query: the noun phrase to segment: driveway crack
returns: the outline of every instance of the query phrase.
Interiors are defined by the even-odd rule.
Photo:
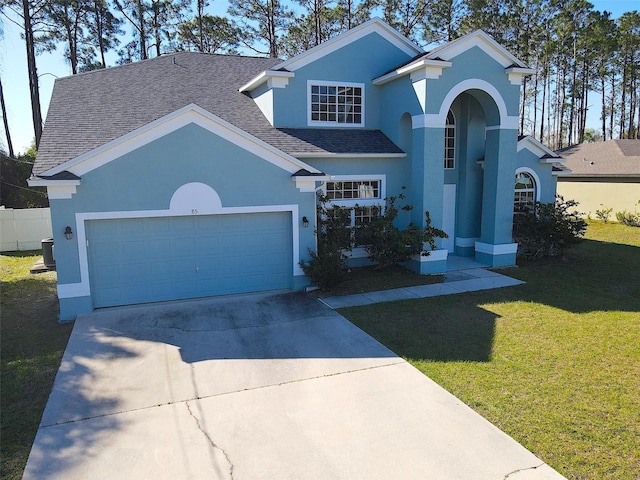
[[[197,416],[193,412],[189,403],[189,401],[184,401],[190,416],[195,420],[197,428],[201,431],[213,449],[221,452],[225,458],[229,466],[229,478],[233,479],[233,474],[234,466],[230,459],[228,454],[223,448],[216,444],[207,432],[203,429]]]
[[[506,480],[513,475],[523,471],[530,470],[534,470],[544,465],[544,463],[542,463],[540,464],[535,466],[529,467],[524,468],[515,470],[509,473],[505,476],[503,480]]]

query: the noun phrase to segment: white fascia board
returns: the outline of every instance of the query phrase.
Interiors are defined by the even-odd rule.
[[[574,173],[570,170],[566,170],[562,171],[554,171],[552,172],[552,176],[561,177],[566,177],[574,175],[572,174]]]
[[[296,152],[290,154],[297,158],[350,158],[354,159],[363,158],[402,158],[406,157],[406,153],[344,153],[322,152]]]
[[[373,80],[372,84],[378,86],[389,82],[397,78],[407,74],[412,74],[421,71],[425,72],[424,78],[438,78],[444,69],[452,66],[452,62],[446,61],[424,58],[377,78]],[[433,75],[429,75],[428,72],[433,72]]]
[[[425,51],[409,40],[379,18],[374,18],[310,49],[279,64],[273,67],[275,69],[285,69],[294,71],[307,65],[339,49],[372,33],[376,33],[400,50],[409,56],[413,57]]]
[[[469,49],[477,46],[503,66],[505,68],[514,66],[527,68],[525,64],[498,43],[490,36],[481,30],[477,31],[448,43],[439,48],[435,49],[428,54],[428,58],[436,59],[437,58],[443,59],[448,61],[461,54]]]
[[[533,69],[520,67],[510,67],[505,69],[505,73],[508,75],[509,80],[512,85],[522,85],[522,79],[526,76],[535,74],[537,72]]]
[[[554,152],[532,136],[529,135],[518,141],[517,146],[517,150],[518,152],[526,148],[539,158],[541,163],[562,163],[566,160],[564,158],[556,156],[556,153]],[[545,160],[541,159],[546,155],[551,155],[555,157],[551,159]]]
[[[311,173],[322,173],[315,168],[278,149],[196,105],[191,104],[156,120],[41,174],[45,176],[51,176],[66,170],[80,177],[89,172],[149,143],[192,123],[197,125],[281,168],[290,173],[294,173],[301,169],[305,169]]]
[[[250,91],[270,80],[279,79],[279,81],[272,82],[274,88],[284,88],[287,84],[289,78],[295,77],[295,73],[292,72],[282,71],[267,70],[262,72],[240,88],[238,92]]]
[[[59,186],[76,186],[80,185],[80,179],[74,180],[57,180],[37,178],[31,178],[26,180],[29,186],[36,187]]]

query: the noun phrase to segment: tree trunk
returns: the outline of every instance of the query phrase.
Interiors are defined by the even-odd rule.
[[[15,158],[11,137],[7,115],[6,108],[1,79],[0,82],[0,102],[3,119],[5,132],[7,141],[7,146],[10,159],[11,158]]]
[[[605,82],[605,75],[601,75],[601,87],[602,91],[601,98],[601,113],[602,129],[602,133],[603,141],[607,141],[606,122],[606,105]]]
[[[31,16],[29,0],[23,0],[24,33],[27,57],[29,83],[32,112],[32,118],[34,130],[36,149],[39,147],[40,139],[42,135],[42,118],[39,94],[39,87],[36,63],[36,56],[35,49],[33,28]]]
[[[610,110],[609,133],[609,139],[613,139],[614,120],[615,104],[615,80],[616,76],[615,73],[612,73],[611,78],[611,88],[610,107],[609,105]]]

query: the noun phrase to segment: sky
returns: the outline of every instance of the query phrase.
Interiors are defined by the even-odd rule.
[[[33,142],[34,136],[31,115],[25,47],[24,42],[20,37],[20,29],[4,17],[0,17],[5,36],[0,41],[0,76],[3,88],[13,147],[16,154],[25,152]],[[55,79],[70,75],[70,67],[63,57],[62,51],[59,49],[55,52],[40,54],[37,59],[42,112],[45,119]],[[616,18],[625,12],[640,9],[639,0],[590,0],[596,10],[602,11],[606,10],[612,12],[612,17]],[[596,95],[590,95],[590,105],[587,128],[599,129],[599,117],[598,100]],[[225,0],[216,0],[208,10],[213,14],[224,15],[227,4]],[[4,128],[0,128],[0,145],[6,148],[7,143]],[[106,61],[112,66],[115,62],[115,55]]]

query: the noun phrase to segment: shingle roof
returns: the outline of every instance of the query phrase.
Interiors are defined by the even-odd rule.
[[[346,129],[277,129],[271,126],[253,100],[246,95],[238,92],[240,87],[261,72],[281,62],[280,59],[233,56],[182,52],[140,62],[72,76],[56,80],[33,174],[37,175],[190,104],[195,104],[234,125],[287,153],[297,152],[318,153],[395,153],[402,152],[379,130]]]
[[[640,140],[610,140],[605,142],[585,143],[568,147],[555,152],[566,160],[565,164],[572,172],[572,177],[606,177],[615,176],[640,177]]]

